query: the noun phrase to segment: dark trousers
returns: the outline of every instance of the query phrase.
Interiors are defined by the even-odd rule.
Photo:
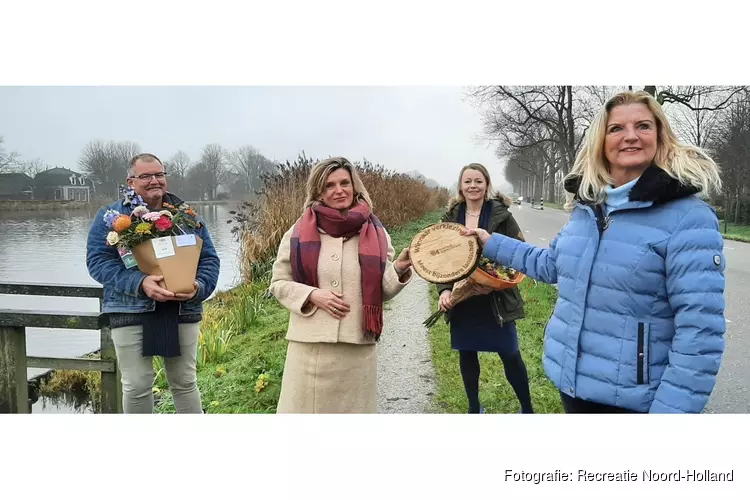
[[[589,401],[571,397],[561,391],[560,394],[564,411],[566,413],[584,413],[589,414],[612,413],[640,413],[635,411],[627,409]]]
[[[531,400],[528,376],[520,351],[510,354],[498,353],[503,363],[506,378],[519,399],[522,413],[534,413]],[[469,402],[469,413],[480,413],[479,389],[480,366],[477,351],[459,351],[459,366],[464,386]]]

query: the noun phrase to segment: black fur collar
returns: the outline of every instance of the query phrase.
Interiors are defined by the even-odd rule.
[[[658,204],[682,198],[698,193],[699,189],[694,186],[681,184],[678,180],[672,177],[662,169],[656,166],[652,166],[645,170],[639,179],[633,187],[629,195],[629,201],[651,201]],[[577,194],[581,180],[580,176],[573,176],[565,180],[564,188],[568,192],[575,194],[575,200],[579,199]]]

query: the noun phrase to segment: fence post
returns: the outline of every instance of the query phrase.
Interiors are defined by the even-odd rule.
[[[114,361],[117,370],[113,373],[101,372],[101,413],[122,413],[122,394],[120,374],[116,358],[116,354],[111,335],[111,330],[109,326],[102,326],[100,333],[100,356],[102,360]]]
[[[30,413],[28,394],[28,389],[26,357],[25,327],[14,327],[0,326],[0,413]]]

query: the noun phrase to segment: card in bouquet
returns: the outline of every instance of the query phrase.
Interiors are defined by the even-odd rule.
[[[457,281],[469,276],[476,267],[480,254],[480,246],[477,236],[461,236],[460,231],[467,228],[459,223],[445,222],[427,227],[415,235],[410,246],[410,256],[413,268],[419,276],[432,283],[448,283]]]

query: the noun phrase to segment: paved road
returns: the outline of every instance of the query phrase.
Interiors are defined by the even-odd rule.
[[[727,240],[724,249],[727,264],[726,273],[726,315],[727,321],[726,348],[716,385],[705,412],[710,413],[750,413],[750,335],[750,257],[750,244]],[[520,226],[524,231],[526,240],[534,244],[546,247],[566,222],[568,217],[566,212],[548,208],[542,211],[533,209],[525,203],[523,206],[513,205],[512,211]]]
[[[377,349],[377,413],[430,413],[432,399],[436,391],[434,370],[431,361],[431,353],[427,329],[422,323],[431,313],[429,298],[429,284],[415,273],[411,282],[388,304],[384,314],[384,331]]]

